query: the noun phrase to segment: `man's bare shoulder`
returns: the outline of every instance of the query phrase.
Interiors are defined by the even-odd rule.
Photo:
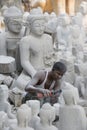
[[[35,75],[35,77],[39,77],[37,78],[44,80],[46,74],[46,70],[41,70],[37,71],[37,73]]]

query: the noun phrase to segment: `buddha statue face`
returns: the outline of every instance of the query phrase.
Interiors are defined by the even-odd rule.
[[[34,34],[39,36],[43,34],[45,29],[44,20],[42,19],[38,19],[34,20],[31,26],[31,32]]]
[[[7,25],[9,31],[10,29],[11,32],[18,33],[19,33],[22,28],[22,23],[21,25],[22,22],[23,21],[18,18],[19,19],[15,18],[17,19],[12,18],[14,19],[9,19],[9,21]]]

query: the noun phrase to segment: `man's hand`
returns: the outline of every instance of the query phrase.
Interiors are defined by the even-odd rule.
[[[41,92],[39,93],[37,93],[38,98],[48,97],[51,96],[51,91],[47,89],[41,89]]]
[[[51,91],[47,89],[44,89],[43,93],[44,97],[47,97],[51,95]]]

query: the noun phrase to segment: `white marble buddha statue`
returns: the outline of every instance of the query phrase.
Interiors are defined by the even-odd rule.
[[[64,130],[86,130],[87,121],[85,112],[83,108],[84,107],[82,107],[78,105],[77,104],[75,100],[74,96],[71,90],[67,90],[69,91],[65,91],[63,94],[65,102],[65,105],[60,107],[59,112],[59,129]]]
[[[21,66],[23,67],[23,71],[20,75],[17,80],[17,85],[20,89],[24,90],[25,87],[28,83],[31,77],[33,77],[36,72],[37,71],[41,69],[49,69],[52,65],[55,60],[55,54],[53,50],[52,37],[49,35],[44,33],[45,29],[45,18],[41,11],[39,10],[38,14],[33,14],[29,15],[28,21],[30,30],[30,34],[27,36],[22,38],[20,42],[20,52]]]
[[[83,51],[84,41],[84,37],[81,36],[82,34],[79,26],[75,24],[75,26],[74,24],[71,28],[71,35],[69,37],[68,41],[72,46],[72,55],[74,56],[75,60],[75,62],[79,62],[80,60],[83,61]]]
[[[33,128],[29,127],[29,122],[31,118],[31,108],[30,108],[25,104],[23,104],[18,108],[17,113],[17,126],[15,125],[16,126],[12,126],[11,125],[10,130],[12,129],[13,130],[35,130]]]
[[[8,119],[7,115],[4,111],[0,111],[0,130],[8,130],[9,127],[7,127],[8,123],[7,124],[8,120],[7,122]]]
[[[32,114],[30,122],[30,126],[35,129],[37,124],[40,122],[40,117],[38,115],[40,111],[40,101],[36,100],[30,100],[26,102],[27,104],[31,109]]]
[[[16,118],[14,114],[12,114],[11,110],[11,106],[7,100],[6,101],[7,96],[7,92],[5,92],[5,89],[4,91],[3,86],[0,86],[0,111],[2,111],[6,112],[9,119],[15,119]]]
[[[68,15],[66,14],[61,14],[59,18],[60,19],[59,22],[59,26],[57,28],[57,39],[58,45],[62,46],[60,45],[63,44],[67,47],[67,41],[70,34],[70,26],[69,28],[70,23],[70,19]]]
[[[19,59],[19,52],[18,48],[20,39],[25,35],[25,28],[21,25],[23,25],[22,22],[22,17],[23,15],[20,9],[15,6],[12,6],[10,7],[5,11],[3,15],[4,15],[5,27],[5,32],[2,33],[0,38],[3,40],[0,40],[0,47],[1,45],[0,54],[2,55],[6,55],[14,57],[16,61],[16,65],[18,70],[21,70]]]
[[[87,29],[87,23],[86,22],[87,22],[86,18],[87,18],[87,2],[86,1],[82,1],[79,7],[79,11],[81,13],[82,16],[83,25],[85,29]],[[87,30],[86,31],[87,31]]]
[[[56,36],[55,47],[57,48],[58,52],[57,51],[58,55],[57,53],[58,57],[58,61],[60,58],[60,57],[62,58],[66,58],[65,57],[67,51],[70,52],[70,48],[69,50],[70,46],[70,43],[68,46],[68,38],[70,34],[70,19],[68,15],[66,14],[61,14],[58,18],[58,25],[56,31]]]
[[[40,119],[41,119],[40,123],[36,126],[36,130],[49,130],[47,129],[52,130],[59,130],[54,126],[52,124],[53,120],[54,122],[55,116],[55,108],[48,103],[47,103],[43,104],[43,105],[40,111]]]

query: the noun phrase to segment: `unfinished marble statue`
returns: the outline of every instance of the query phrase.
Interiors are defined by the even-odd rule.
[[[8,100],[8,96],[9,92],[8,86],[7,86],[3,84],[1,85],[0,86],[3,90],[4,94],[4,101],[7,101]]]
[[[41,120],[39,124],[37,125],[35,130],[59,130],[54,126],[52,124],[53,120],[54,122],[55,116],[55,108],[48,103],[44,103],[46,104],[43,104],[42,108],[40,110],[40,118]]]
[[[53,12],[52,13],[48,15],[45,13],[44,14],[45,18],[49,20],[46,20],[46,25],[45,32],[51,35],[53,35],[56,31],[56,30],[58,23],[56,14]]]
[[[4,88],[2,87],[4,86],[0,86],[0,111],[3,111],[7,113],[9,119],[15,119],[16,118],[15,115],[14,116],[11,112],[11,106],[7,100],[6,101],[7,95],[7,90]],[[4,91],[6,90],[6,92]]]
[[[40,123],[40,117],[38,115],[40,111],[40,101],[36,100],[30,100],[26,102],[29,107],[31,108],[32,116],[30,122],[30,126],[35,129],[37,124]]]
[[[0,112],[0,130],[8,130],[7,127],[7,118],[8,120],[7,115],[5,112],[1,111]]]
[[[87,70],[87,66],[86,68],[87,64],[87,61],[83,62],[81,62],[77,64],[76,65],[77,69],[77,73],[75,74],[77,74],[76,79],[77,80],[75,85],[77,86],[75,87],[78,87],[80,94],[80,95],[83,99],[87,99],[87,72],[86,74]]]
[[[71,18],[71,24],[74,25],[76,24],[77,25],[80,27],[81,35],[80,37],[84,38],[83,39],[83,43],[87,42],[86,41],[86,34],[85,29],[83,25],[83,17],[81,13],[79,12],[77,12],[76,15]]]
[[[87,101],[86,98],[83,98],[79,95],[79,91],[78,88],[76,86],[71,85],[71,84],[65,81],[62,81],[61,88],[62,89],[62,93],[61,96],[60,95],[59,102],[60,104],[64,105],[65,104],[64,98],[63,98],[63,92],[66,92],[69,91],[69,90],[72,91],[73,95],[74,95],[74,100],[76,104],[80,105],[80,106],[84,107],[86,113],[87,113],[87,109],[85,109],[85,108],[87,108]],[[84,91],[86,92],[86,90],[84,90],[84,88],[85,86],[83,86],[83,83],[80,84],[82,85],[82,89],[81,90],[82,92],[80,94],[83,94],[83,95],[85,94]],[[81,82],[81,81],[78,81]],[[86,65],[87,66],[87,65]],[[82,79],[81,80],[82,80]],[[82,82],[83,82],[83,81]]]
[[[75,99],[74,99],[76,103],[79,102],[80,98],[79,100],[79,96],[78,89],[69,83],[65,81],[63,81],[61,85],[62,93],[63,94],[65,92],[70,91],[68,90],[72,91],[73,94]],[[60,102],[61,104],[61,99]],[[65,102],[65,101],[64,100],[64,102]]]
[[[57,31],[57,36],[58,44],[64,43],[66,45],[67,40],[70,33],[70,27],[69,29],[70,20],[69,16],[66,14],[61,14],[60,17],[60,25],[62,26],[58,26]],[[59,35],[58,36],[58,34],[59,34]],[[62,40],[64,41],[61,41]]]
[[[87,29],[87,19],[86,21],[87,15],[87,2],[86,1],[82,1],[79,8],[79,12],[80,12],[83,18],[83,25],[85,29]],[[86,30],[86,31],[87,31],[87,30]]]
[[[28,125],[31,118],[31,108],[30,108],[25,104],[23,104],[18,108],[17,113],[17,126],[12,126],[11,125],[10,130],[35,130],[32,128],[28,126],[30,125]]]
[[[64,58],[60,60],[62,61],[66,64],[67,68],[67,71],[63,77],[64,80],[69,83],[74,85],[75,80],[75,76],[74,65],[74,59],[72,55],[67,55],[65,58],[64,60]],[[66,53],[68,54],[67,51]]]
[[[48,22],[50,18],[50,14],[48,12],[44,12],[44,14],[46,22]]]
[[[60,19],[59,22],[59,26],[57,28],[57,35],[55,36],[57,36],[56,40],[57,38],[56,45],[55,45],[58,49],[58,60],[62,55],[62,57],[67,53],[65,53],[68,49],[70,45],[69,43],[69,46],[67,40],[68,42],[68,38],[70,34],[70,25],[69,27],[70,24],[70,20],[68,15],[66,14],[61,14],[59,18]]]
[[[63,94],[65,101],[65,106],[60,107],[59,112],[59,129],[62,130],[86,130],[87,122],[87,121],[84,109],[80,106],[75,103],[74,96],[72,92],[72,91],[69,90],[63,93]]]
[[[74,58],[75,62],[83,61],[83,52],[84,40],[82,36],[81,37],[82,33],[79,26],[77,25],[73,25],[71,28],[71,35],[69,37],[68,41],[72,46],[72,55],[73,55],[75,59]]]
[[[75,65],[74,69],[75,67],[75,81],[74,86],[78,88],[79,96],[82,98],[84,98],[85,94],[85,79],[80,70],[79,65],[80,64],[75,64],[74,67]]]
[[[23,37],[20,42],[20,52],[21,64],[23,68],[23,72],[21,74],[18,78],[17,81],[17,85],[20,89],[24,90],[25,86],[26,86],[30,79],[30,77],[33,77],[37,70],[42,69],[49,69],[51,67],[55,60],[55,54],[53,50],[52,37],[50,35],[46,34],[44,34],[45,27],[44,22],[45,24],[45,20],[44,16],[40,10],[39,11],[38,16],[36,12],[36,14],[31,13],[33,14],[29,15],[28,22],[29,22],[30,32],[29,36]]]
[[[18,54],[19,56],[18,48],[20,39],[24,36],[25,29],[24,28],[23,26],[22,28],[22,14],[21,10],[20,10],[15,6],[11,6],[11,7],[7,9],[4,13],[5,24],[6,30],[6,31],[1,34],[0,39],[1,39],[0,42],[0,49],[1,47],[0,52],[1,55],[6,55],[11,56],[15,58],[16,62],[17,69],[21,70],[19,69],[21,69],[20,66],[19,58]]]

